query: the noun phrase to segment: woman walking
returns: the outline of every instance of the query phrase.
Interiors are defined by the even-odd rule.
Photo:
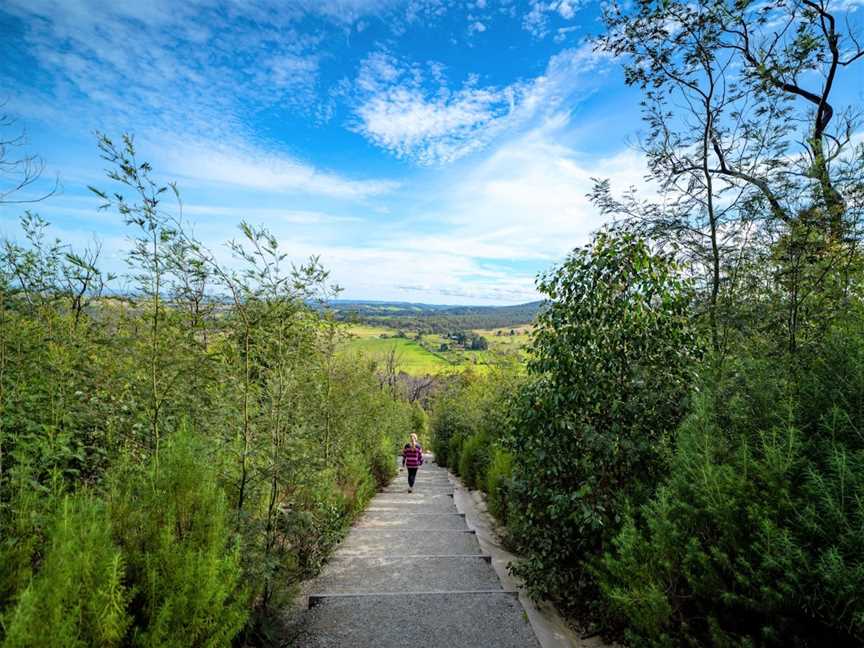
[[[404,446],[402,454],[402,466],[407,467],[408,475],[409,492],[413,492],[413,488],[415,481],[418,469],[423,464],[422,449],[418,441],[417,435],[412,433],[410,442]]]

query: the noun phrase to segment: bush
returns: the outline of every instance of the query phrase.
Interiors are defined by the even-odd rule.
[[[462,375],[452,378],[443,388],[434,401],[431,419],[432,447],[437,463],[443,467],[451,467],[458,471],[459,453],[464,437],[469,435],[477,429],[478,413],[473,391],[471,387],[477,379],[473,374],[466,372]]]
[[[2,619],[6,632],[4,647],[65,646],[118,646],[123,641],[131,622],[127,607],[131,595],[125,583],[125,566],[122,551],[112,542],[111,525],[104,504],[88,493],[64,498],[49,527],[43,561],[39,572],[20,594],[16,604]]]
[[[280,519],[280,530],[291,553],[296,568],[283,577],[293,582],[316,574],[332,548],[342,537],[349,521],[353,518],[354,499],[352,493],[347,494],[339,484],[335,468],[316,473],[308,484],[294,493],[291,503]]]
[[[509,442],[514,434],[515,396],[524,383],[524,374],[505,365],[479,377],[468,372],[450,382],[435,398],[431,420],[431,432],[438,462],[445,462],[459,475],[470,488],[482,489],[487,493],[489,510],[502,522],[506,522],[512,490],[512,455],[501,446]]]
[[[864,365],[860,351],[864,343],[847,333],[842,341],[836,336],[828,340],[825,357],[833,358],[835,371],[818,372],[799,365],[807,390],[783,379],[775,359],[738,362],[719,384],[711,380],[679,431],[668,480],[646,506],[625,516],[625,524],[597,571],[607,598],[628,624],[631,643],[642,645],[691,645],[768,646],[859,645],[864,638],[864,454],[857,436],[846,432],[863,423],[864,410],[848,411],[841,406],[859,402],[858,380],[837,381],[837,376],[860,376]]]
[[[418,402],[414,402],[411,408],[411,432],[417,435],[421,445],[425,448],[429,446],[428,437],[429,425],[428,420],[428,416],[423,408]]]
[[[245,624],[248,616],[248,598],[243,589],[239,545],[230,527],[227,500],[219,485],[212,461],[207,458],[207,446],[187,430],[182,429],[167,440],[158,461],[152,460],[144,470],[130,464],[120,465],[111,477],[110,510],[115,534],[126,558],[129,579],[135,593],[132,604],[135,619],[134,642],[143,646],[228,645]]]
[[[490,442],[484,433],[479,433],[468,438],[461,447],[458,473],[470,488],[485,488],[486,476],[491,457]]]
[[[328,273],[314,260],[300,266],[285,263],[276,238],[264,229],[241,223],[241,238],[231,243],[232,267],[223,266],[176,220],[146,162],[136,160],[132,136],[117,142],[100,135],[99,148],[122,192],[94,190],[134,231],[129,255],[131,287],[137,285],[140,297],[104,298],[105,276],[94,265],[97,249],[78,251],[47,237],[45,221],[28,213],[22,220],[23,246],[5,237],[0,243],[0,444],[0,637],[17,646],[33,619],[69,617],[38,629],[57,633],[57,641],[90,645],[228,645],[236,641],[270,643],[268,618],[296,589],[298,579],[312,574],[377,488],[393,478],[399,441],[425,427],[425,413],[403,401],[398,389],[383,389],[373,361],[343,353],[344,330],[329,313],[311,306],[312,297],[330,292]],[[115,593],[126,605],[94,622],[93,609],[99,593],[114,586],[108,577],[120,579]],[[54,518],[66,497],[68,519],[62,529]],[[113,576],[106,571],[112,547],[121,559]],[[86,546],[63,534],[77,528]],[[197,435],[184,428],[182,421],[195,421]]]
[[[512,478],[512,469],[513,459],[511,454],[500,448],[496,447],[492,449],[490,461],[486,475],[485,490],[488,494],[488,506],[490,511],[502,524],[506,524],[508,519],[508,511]]]
[[[459,474],[459,467],[463,445],[468,434],[460,433],[452,436],[448,441],[446,454],[448,465],[452,468],[455,473]]]
[[[600,232],[590,246],[575,250],[564,264],[540,280],[539,289],[549,297],[548,306],[539,316],[529,363],[530,381],[519,396],[517,421],[509,447],[514,457],[511,529],[525,558],[513,570],[524,579],[532,595],[551,598],[569,612],[603,612],[585,607],[600,597],[589,567],[620,527],[621,513],[630,502],[646,502],[666,470],[664,449],[684,413],[699,345],[690,317],[691,290],[669,255],[652,252],[646,243],[628,232]]]

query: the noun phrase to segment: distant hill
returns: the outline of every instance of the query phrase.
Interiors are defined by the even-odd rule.
[[[455,329],[484,329],[516,327],[532,323],[543,306],[543,302],[539,301],[509,306],[469,306],[441,305],[401,302],[334,300],[329,303],[330,308],[334,309],[339,320],[374,324],[409,330],[435,332],[451,331]]]

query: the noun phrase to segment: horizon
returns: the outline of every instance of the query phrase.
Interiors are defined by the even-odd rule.
[[[86,190],[88,183],[109,191],[93,133],[134,133],[141,159],[151,162],[158,180],[178,182],[187,217],[204,243],[227,259],[222,243],[236,236],[240,219],[270,228],[295,262],[317,254],[347,299],[458,305],[514,305],[539,299],[534,280],[610,219],[587,199],[594,178],[608,178],[616,194],[637,186],[643,198],[652,196],[644,157],[632,144],[640,134],[639,90],[625,86],[620,63],[592,49],[589,38],[599,32],[599,2],[545,1],[336,0],[246,3],[200,0],[181,7],[164,0],[141,7],[132,2],[9,0],[0,9],[0,30],[7,46],[0,81],[5,110],[29,136],[26,152],[41,155],[47,165],[41,184],[29,188],[31,198],[59,176],[63,191],[31,207],[52,224],[52,233],[76,247],[98,235],[104,246],[102,265],[114,273],[122,269],[126,232],[119,215],[96,210],[100,201]],[[15,238],[22,205],[0,205],[0,235]],[[839,104],[861,102],[864,79],[846,80],[836,91]]]

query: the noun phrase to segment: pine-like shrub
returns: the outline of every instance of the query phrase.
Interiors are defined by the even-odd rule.
[[[135,593],[131,608],[135,617],[134,644],[144,646],[228,646],[247,622],[249,601],[243,587],[239,545],[231,529],[226,497],[221,489],[206,445],[187,429],[182,428],[165,441],[157,462],[154,456],[144,470],[129,463],[118,467],[111,477],[110,508],[115,534],[126,558],[129,582]]]
[[[31,583],[18,595],[16,605],[1,618],[6,632],[3,648],[70,646],[119,646],[123,641],[131,622],[127,607],[131,596],[126,584],[124,559],[120,549],[112,542],[111,525],[104,504],[88,493],[63,498],[48,528],[43,560]]]
[[[864,366],[859,348],[863,340],[845,330],[843,336],[829,336],[824,354],[816,354],[788,371],[774,359],[740,361],[728,368],[720,385],[710,379],[678,433],[668,479],[649,503],[625,516],[626,522],[597,570],[605,595],[630,628],[626,631],[633,645],[814,646],[855,646],[864,641],[864,451],[854,430],[864,423],[864,409],[844,409],[860,400],[858,379]],[[833,370],[814,370],[812,362],[818,356],[832,359]]]

